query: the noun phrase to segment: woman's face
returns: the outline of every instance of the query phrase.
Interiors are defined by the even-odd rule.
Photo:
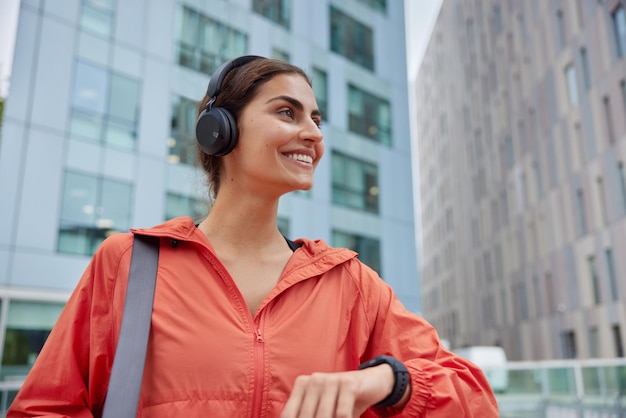
[[[290,191],[311,188],[313,183],[313,173],[324,152],[323,136],[319,128],[321,117],[312,89],[303,76],[296,74],[279,74],[260,86],[256,96],[244,108],[238,121],[239,135],[238,143],[234,150],[224,158],[224,175],[221,186],[226,188],[228,183],[239,185],[254,193],[270,193],[279,196]]]

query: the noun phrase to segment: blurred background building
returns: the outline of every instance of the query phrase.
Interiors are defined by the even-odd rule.
[[[21,0],[9,92],[5,107],[0,142],[0,339],[2,409],[7,403],[35,358],[70,293],[98,245],[106,236],[135,227],[150,226],[184,214],[200,220],[209,208],[203,175],[193,166],[196,109],[213,70],[224,61],[246,53],[281,58],[304,68],[310,75],[324,120],[326,155],[318,167],[314,190],[285,196],[279,208],[279,227],[287,236],[321,238],[334,245],[351,247],[392,285],[407,308],[418,313],[421,309],[416,255],[403,2],[380,0],[336,0],[314,1],[267,0],[220,0],[150,1],[70,0],[61,1]]]
[[[420,257],[424,312],[453,347],[482,344],[503,346],[510,360],[624,357],[626,278],[626,68],[626,24],[624,0],[556,0],[552,1],[444,0],[414,87],[418,133],[423,246]]]

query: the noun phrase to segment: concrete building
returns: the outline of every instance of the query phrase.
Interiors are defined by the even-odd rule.
[[[26,374],[70,293],[100,242],[111,233],[157,224],[180,214],[201,218],[208,208],[204,178],[192,165],[196,108],[213,70],[224,61],[244,53],[283,58],[305,69],[311,76],[324,120],[326,155],[319,166],[313,191],[284,196],[279,210],[280,228],[287,236],[321,238],[333,244],[353,248],[392,285],[408,310],[421,311],[418,283],[413,208],[403,2],[380,0],[229,0],[140,1],[86,0],[49,1],[21,0],[10,90],[5,110],[0,142],[0,344],[3,359],[0,377],[5,404],[16,384],[3,382]]]
[[[626,4],[617,0],[538,0],[524,1],[472,0],[445,0],[417,78],[416,89],[423,241],[421,268],[425,315],[455,347],[470,345],[503,345],[510,360],[624,357],[626,278],[626,187],[624,164],[626,160]]]

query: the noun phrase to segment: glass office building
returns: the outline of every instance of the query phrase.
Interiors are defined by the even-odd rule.
[[[626,161],[626,3],[622,0],[515,1],[483,0],[444,0],[416,84],[416,115],[418,119],[423,243],[421,261],[424,313],[453,345],[503,345],[510,360],[577,359],[623,357],[626,322],[626,186],[624,165]]]
[[[403,2],[379,0],[306,1],[294,0],[190,0],[176,1],[66,0],[62,1],[22,0],[20,6],[10,90],[5,109],[0,141],[0,348],[2,363],[0,378],[4,405],[31,365],[69,295],[99,244],[109,235],[135,227],[155,225],[175,216],[188,215],[199,221],[209,209],[204,177],[194,165],[196,107],[205,91],[210,73],[223,61],[248,53],[284,59],[304,68],[311,77],[324,121],[326,155],[317,169],[314,189],[285,196],[279,207],[279,228],[289,237],[323,238],[333,245],[351,247],[391,285],[409,310],[421,310],[415,246]]]

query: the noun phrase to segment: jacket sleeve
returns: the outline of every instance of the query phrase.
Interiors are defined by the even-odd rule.
[[[128,253],[133,241],[125,234],[119,234],[107,239],[98,250],[80,279],[7,413],[7,418],[40,416],[81,418],[101,415],[115,348],[113,337],[119,335],[123,298],[116,294],[116,282],[120,265],[125,266],[122,270],[128,272],[129,260],[120,264],[124,254]],[[122,287],[125,296],[125,281],[123,286],[118,286],[118,293]]]
[[[390,408],[372,408],[372,411],[381,416],[398,416],[432,418],[467,417],[475,417],[486,418],[499,416],[495,397],[483,373],[477,366],[449,351],[442,346],[436,331],[425,319],[406,310],[392,290],[372,269],[357,261],[355,280],[360,281],[368,323],[368,344],[361,361],[365,361],[382,354],[394,356],[405,364],[411,375],[411,397],[401,410]]]

